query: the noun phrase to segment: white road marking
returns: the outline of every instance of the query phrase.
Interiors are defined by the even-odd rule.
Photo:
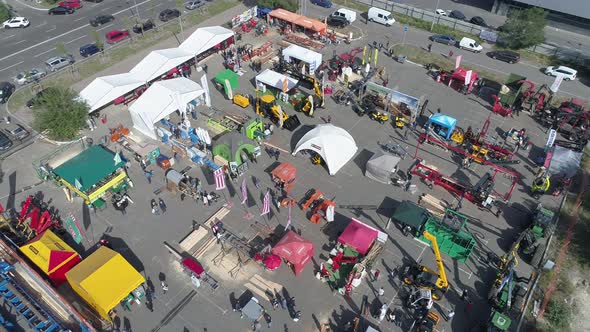
[[[158,7],[162,5],[162,3],[159,3],[155,5],[147,8],[146,10],[148,11]]]
[[[74,20],[74,22],[80,21],[86,19],[86,17],[81,17],[79,18]]]
[[[34,45],[33,45],[11,54],[0,58],[0,61],[2,61],[28,51],[36,47],[46,44],[64,36],[80,30],[89,26],[89,23],[84,25],[73,29],[54,37],[48,39]],[[113,15],[120,14],[132,8],[135,8],[153,0],[146,0],[135,5],[124,9],[112,14]],[[54,29],[48,31],[56,30]]]
[[[13,44],[14,45],[16,45],[27,41],[23,39],[24,40],[21,40]]]
[[[51,29],[47,30],[47,32],[53,31],[56,30],[57,26],[55,26]]]
[[[42,27],[48,24],[46,23],[48,22],[43,22],[43,23],[36,26],[33,27],[35,28]]]
[[[16,35],[10,35],[8,36],[1,39],[4,40],[14,37]]]
[[[113,24],[109,24],[101,28],[96,30],[96,31],[100,31],[108,28],[113,26]]]
[[[23,63],[25,61],[21,61],[17,63],[10,66],[6,67],[2,69],[0,69],[0,72],[4,71],[13,67],[18,66],[18,65]]]
[[[72,43],[85,37],[87,36],[81,36],[65,43],[66,45]]]
[[[112,7],[107,7],[100,9],[100,11],[105,11],[110,9]]]
[[[50,49],[44,52],[38,54],[34,56],[36,58],[41,56],[54,50],[55,50],[55,48],[51,48],[53,49]]]

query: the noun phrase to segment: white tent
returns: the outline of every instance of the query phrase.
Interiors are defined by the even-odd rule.
[[[320,124],[308,132],[301,138],[297,144],[293,156],[302,150],[311,150],[319,154],[327,165],[330,175],[337,173],[355,154],[358,149],[353,137],[349,133],[343,129],[329,124]]]
[[[281,74],[267,68],[265,71],[255,77],[257,87],[261,83],[265,84],[283,91],[284,80],[287,80],[287,92],[293,88],[298,84],[298,80],[292,78]]]
[[[160,81],[153,84],[129,107],[134,127],[147,136],[156,139],[154,124],[177,110],[185,112],[188,103],[205,94],[205,90],[197,83],[186,78],[181,77],[173,79]]]
[[[402,158],[380,152],[372,156],[366,165],[365,175],[370,178],[376,181],[386,184],[391,184],[391,175],[397,171],[397,166]]]
[[[135,75],[130,73],[125,73],[95,78],[86,88],[84,88],[80,93],[80,98],[86,102],[90,107],[89,112],[92,112],[110,103],[115,99],[126,94],[131,91],[146,83]]]
[[[221,43],[229,38],[234,36],[234,31],[218,26],[214,26],[212,27],[207,27],[199,28],[187,38],[184,42],[180,44],[179,48],[195,56],[196,56],[208,50]]]
[[[168,49],[156,50],[151,52],[134,67],[130,71],[130,73],[134,74],[146,83],[158,78],[163,74],[194,57],[192,54],[179,48],[170,48]]]
[[[283,59],[291,63],[291,58],[297,59],[309,64],[309,69],[312,74],[317,69],[321,65],[322,61],[322,56],[321,54],[299,46],[297,45],[291,45],[282,51]]]

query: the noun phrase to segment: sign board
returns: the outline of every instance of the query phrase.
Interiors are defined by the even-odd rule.
[[[80,244],[82,242],[83,236],[78,224],[76,220],[72,214],[69,214],[68,218],[65,220],[64,225],[65,228],[72,237],[74,241],[76,244]]]
[[[465,83],[463,84],[468,85],[469,85],[471,81],[472,75],[472,70],[468,70],[465,75]]]
[[[550,129],[548,140],[545,147],[545,151],[548,151],[553,145],[556,139],[557,133],[558,132],[554,129]]]
[[[403,32],[408,32],[409,31],[409,27],[408,26],[404,26],[403,28]]]
[[[562,74],[557,74],[554,81],[550,87],[550,90],[554,93],[556,93],[559,89],[560,86],[563,81],[564,75]]]
[[[244,23],[250,20],[255,17],[256,17],[257,13],[257,6],[255,6],[251,8],[238,15],[233,17],[231,20],[232,24],[232,28],[235,28]]]
[[[455,69],[459,68],[461,63],[462,57],[462,55],[457,55],[456,58],[455,65]]]
[[[479,37],[484,40],[495,43],[496,42],[497,42],[498,37],[498,33],[495,31],[485,30],[481,30]]]

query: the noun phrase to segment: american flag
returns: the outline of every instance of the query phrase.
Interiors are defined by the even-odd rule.
[[[268,214],[270,211],[270,203],[271,205],[270,198],[270,190],[269,192],[268,190],[263,199],[263,205],[261,213],[261,216]]]
[[[216,188],[216,190],[226,189],[225,176],[223,170],[223,168],[220,168],[213,172],[214,175]]]
[[[286,227],[285,225],[285,230],[289,230],[288,229],[291,223],[291,205],[289,205],[288,214],[288,221]]]
[[[246,179],[244,178],[241,185],[242,201],[241,203],[243,204],[246,203],[248,197],[247,194]]]

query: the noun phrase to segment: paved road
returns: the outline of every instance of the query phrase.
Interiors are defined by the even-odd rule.
[[[164,0],[160,1],[148,0],[127,1],[119,0],[106,0],[99,4],[83,2],[84,6],[72,15],[58,16],[49,16],[46,9],[35,9],[22,0],[9,0],[10,4],[14,7],[18,15],[27,17],[31,22],[31,26],[25,29],[0,29],[0,42],[3,46],[0,50],[0,81],[9,80],[18,72],[36,67],[45,68],[44,61],[58,54],[55,49],[56,44],[63,43],[69,52],[80,58],[79,47],[85,44],[93,42],[92,31],[97,31],[104,40],[104,34],[115,29],[125,29],[122,18],[127,17],[139,18],[156,17],[162,9],[175,7],[175,0]],[[109,24],[95,28],[89,25],[90,19],[98,15],[107,15],[105,14],[115,15],[115,21]],[[155,24],[161,23],[158,19]]]

